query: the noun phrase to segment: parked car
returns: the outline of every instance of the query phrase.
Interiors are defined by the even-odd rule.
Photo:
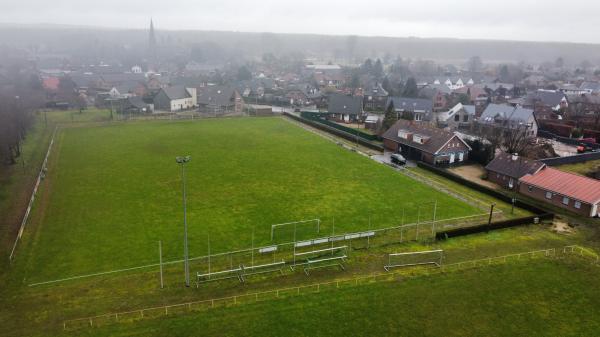
[[[402,155],[398,154],[392,154],[391,157],[391,162],[394,164],[399,165],[401,166],[406,165],[406,160]]]

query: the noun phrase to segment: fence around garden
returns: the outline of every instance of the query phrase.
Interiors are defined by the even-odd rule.
[[[600,264],[600,256],[591,250],[580,246],[566,246],[562,248],[553,248],[465,261],[448,264],[443,264],[438,267],[428,268],[417,268],[401,269],[390,272],[383,272],[324,282],[243,294],[168,305],[149,307],[88,317],[72,319],[63,321],[63,330],[73,330],[101,326],[123,322],[129,322],[144,319],[162,317],[190,312],[207,310],[219,307],[227,307],[244,304],[321,292],[378,282],[382,282],[414,277],[418,277],[495,265],[504,264],[516,261],[524,261],[541,258],[576,255],[594,264]]]

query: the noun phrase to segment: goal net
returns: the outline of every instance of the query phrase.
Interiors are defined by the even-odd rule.
[[[443,254],[443,250],[429,250],[431,251],[410,252],[389,254],[387,263],[384,267],[387,272],[392,268],[405,267],[411,266],[426,265],[430,264],[438,266],[442,265]]]
[[[317,237],[320,231],[321,220],[317,218],[316,219],[304,220],[271,225],[271,241],[275,243],[288,243],[301,241]]]

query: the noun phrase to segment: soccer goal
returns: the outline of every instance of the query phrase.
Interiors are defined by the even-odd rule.
[[[412,266],[425,265],[432,264],[437,266],[441,266],[443,257],[443,250],[429,250],[431,251],[410,252],[389,254],[387,263],[384,267],[385,270],[388,271],[392,268],[405,267]]]
[[[271,241],[280,241],[294,242],[308,238],[311,238],[320,232],[321,219],[317,218],[316,219],[304,220],[271,225]]]

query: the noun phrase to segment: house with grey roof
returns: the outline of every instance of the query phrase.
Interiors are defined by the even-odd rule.
[[[234,114],[239,114],[243,112],[244,102],[242,97],[235,87],[228,86],[208,86],[201,90],[198,95],[198,101],[199,111],[215,115]]]
[[[328,102],[328,118],[347,123],[358,121],[362,117],[364,112],[363,107],[363,96],[352,96],[340,94],[330,94]]]
[[[196,88],[187,88],[184,86],[172,86],[170,87],[160,89],[154,98],[154,106],[156,110],[160,110],[172,112],[187,110],[197,107],[197,99]]]
[[[553,111],[558,111],[564,108],[568,108],[568,100],[565,94],[558,90],[547,90],[539,89],[535,91],[527,94],[525,97],[523,106],[527,108],[531,108],[537,111],[537,107],[544,107]]]
[[[397,121],[394,125],[383,134],[384,146],[386,150],[402,154],[405,158],[417,160],[438,166],[457,165],[465,162],[471,149],[469,145],[457,134],[450,132],[431,126],[427,123],[403,120],[402,119]]]
[[[578,88],[585,92],[591,94],[595,94],[600,93],[600,83],[598,82],[594,82],[584,81]]]
[[[393,102],[394,108],[398,115],[400,117],[407,114],[407,113],[412,114],[414,121],[433,121],[432,111],[433,113],[433,102],[432,100],[416,98],[396,97],[389,97],[386,106],[386,111]]]
[[[467,127],[472,124],[475,119],[476,115],[476,109],[475,105],[464,105],[461,103],[459,103],[447,111],[434,113],[434,117],[436,122],[441,126],[448,127],[451,129],[457,129],[461,127]]]
[[[538,124],[532,109],[528,109],[517,106],[516,107],[508,105],[498,104],[489,104],[477,121],[479,124],[506,129],[520,129],[524,131],[528,137],[533,137],[537,136]]]

